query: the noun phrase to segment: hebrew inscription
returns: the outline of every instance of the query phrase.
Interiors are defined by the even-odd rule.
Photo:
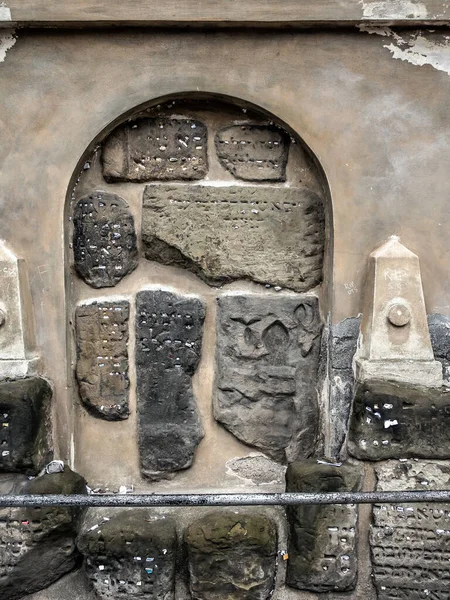
[[[156,180],[194,180],[203,178],[208,172],[207,149],[207,128],[201,121],[189,119],[172,119],[162,118],[140,118],[120,126],[104,142],[102,157],[104,178],[108,181],[129,181],[138,182]]]
[[[203,431],[192,388],[191,379],[200,361],[205,304],[197,298],[185,296],[162,290],[146,290],[138,293],[136,299],[136,355],[139,433],[139,448],[142,473],[151,479],[191,466],[196,448],[203,436]]]
[[[99,511],[90,511],[83,524],[77,543],[80,550],[84,556],[84,567],[97,596],[102,600],[115,600],[121,597],[133,600],[139,598],[173,600],[175,585],[175,559],[177,542],[175,524],[170,518],[158,519],[152,518],[146,509],[134,509],[118,514],[114,512],[108,517]]]
[[[237,178],[250,181],[284,181],[286,177],[286,166],[288,157],[289,141],[288,135],[276,126],[244,125],[226,127],[218,132],[215,137],[216,152],[222,165]]]
[[[190,580],[189,584],[192,597],[198,600],[265,600],[270,597],[274,587],[275,579],[277,540],[277,532],[274,523],[263,515],[240,515],[228,512],[210,514],[190,525],[185,534],[188,553]]]
[[[111,287],[120,282],[122,278],[136,268],[138,261],[136,235],[133,217],[126,202],[117,195],[101,191],[96,191],[91,194],[79,200],[75,207],[73,215],[73,248],[75,267],[76,271],[85,282],[94,288]]]
[[[278,285],[298,291],[307,291],[321,282],[324,245],[324,214],[322,200],[308,188],[293,188],[246,186],[217,187],[211,186],[169,184],[147,186],[144,193],[142,234],[146,259],[189,269],[212,285],[241,278],[254,280],[261,283]]]
[[[356,549],[357,529],[357,507],[353,505],[301,505],[296,507],[288,507],[289,536],[287,574],[287,584],[292,587],[316,592],[345,591],[355,588],[357,573],[357,553]],[[363,479],[363,469],[359,466],[348,465],[336,466],[320,464],[313,462],[301,462],[289,464],[286,476],[288,492],[316,492],[360,491]]]
[[[277,460],[293,460],[310,456],[314,453],[318,422],[317,386],[317,376],[322,325],[319,313],[318,299],[314,296],[300,295],[230,295],[218,297],[216,394],[214,400],[214,415],[228,430],[245,443],[256,447]]]
[[[355,395],[350,426],[348,447],[351,455],[363,460],[382,460],[392,458],[420,457],[427,458],[450,458],[450,447],[448,443],[450,423],[450,391],[446,388],[433,388],[410,384],[372,380],[371,381],[356,385]]]
[[[436,600],[447,600],[449,596],[450,582],[450,513],[448,505],[438,503],[393,505],[388,503],[373,505],[373,522],[370,538],[374,580],[379,600],[421,600],[425,598]],[[406,490],[431,490],[450,489],[450,464],[430,461],[412,461],[396,462],[392,461],[376,468],[378,482],[377,489],[381,491]]]
[[[128,397],[129,388],[128,367],[128,352],[127,348],[128,340],[129,303],[125,301],[92,303],[81,305],[76,308],[75,317],[77,349],[77,360],[76,373],[81,400],[88,410],[95,416],[108,420],[117,420],[127,418],[129,414]]]

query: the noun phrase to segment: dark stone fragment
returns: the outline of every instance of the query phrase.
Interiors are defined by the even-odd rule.
[[[140,118],[126,123],[118,127],[104,142],[102,156],[104,178],[108,181],[126,181],[139,182],[155,180],[195,180],[203,178],[208,173],[207,146],[207,128],[201,121],[190,119],[174,119],[162,118]]]
[[[176,529],[174,521],[168,518],[160,519],[152,518],[147,509],[134,509],[111,513],[107,520],[97,512],[85,519],[77,540],[77,545],[84,557],[85,570],[92,583],[97,596],[102,600],[115,600],[122,596],[131,600],[141,598],[159,600],[170,600],[174,598],[175,582],[175,562],[177,543]]]
[[[450,382],[450,318],[440,314],[433,314],[428,316],[428,324],[432,347],[435,359],[442,363],[443,369],[443,379]]]
[[[138,407],[139,447],[142,474],[154,478],[191,466],[196,448],[204,435],[193,392],[191,379],[200,361],[205,305],[200,299],[160,290],[144,290],[136,295],[136,356]]]
[[[188,552],[191,596],[197,600],[265,600],[271,596],[275,582],[277,543],[277,531],[274,523],[263,515],[240,515],[228,512],[217,512],[206,516],[190,525],[184,534]]]
[[[331,349],[332,365],[332,369],[341,369],[352,370],[352,366],[353,358],[357,348],[358,337],[360,331],[361,317],[350,317],[332,326],[332,345]]]
[[[356,551],[357,529],[357,509],[355,505],[301,505],[296,507],[288,507],[289,536],[287,574],[287,584],[292,587],[317,592],[346,591],[355,588],[357,573],[357,556]],[[345,464],[339,467],[310,461],[289,464],[286,475],[287,491],[298,493],[323,492],[359,491],[362,485],[363,475],[363,467]]]
[[[0,597],[4,600],[17,600],[23,596],[45,588],[77,566],[79,556],[74,541],[80,510],[69,508],[46,508],[11,509],[8,517],[0,520]],[[86,481],[66,466],[64,472],[53,474],[45,474],[30,481],[24,486],[20,493],[27,494],[86,494]]]
[[[245,124],[227,127],[218,131],[215,137],[215,148],[221,164],[237,178],[249,181],[285,181],[290,137],[282,130],[274,126],[266,125],[267,126]]]
[[[188,269],[211,285],[218,285],[238,279],[249,279],[260,283],[277,285],[301,292],[307,291],[321,283],[323,266],[325,219],[322,199],[306,187],[292,188],[276,186],[218,186],[171,184],[153,184],[145,187],[143,204],[142,236],[145,258],[163,263]]]
[[[125,301],[86,304],[78,306],[75,313],[77,352],[77,360],[76,373],[81,400],[86,407],[94,416],[109,420],[118,420],[127,418],[129,414],[128,397],[129,393],[128,362],[128,337],[129,303]]]
[[[77,202],[73,215],[73,247],[75,268],[78,274],[86,283],[95,288],[112,287],[121,281],[123,277],[135,269],[138,263],[137,245],[134,219],[125,201],[117,195],[102,191],[96,191]]]
[[[49,440],[50,436],[50,406],[52,395],[52,391],[47,381],[38,377],[31,377],[17,380],[5,380],[0,382],[0,472],[25,472],[36,473],[50,458]]]
[[[35,593],[31,595],[27,595],[25,600],[96,600],[95,596],[88,579],[83,569],[79,569],[64,576],[44,590]]]
[[[317,380],[322,323],[320,317],[318,300],[315,296],[297,295],[243,295],[231,294],[218,297],[217,338],[217,361],[216,390],[213,402],[215,418],[240,440],[259,449],[277,460],[293,460],[310,456],[314,453],[318,426]]]
[[[350,427],[348,448],[351,455],[362,460],[382,460],[393,458],[421,457],[426,458],[450,458],[449,436],[450,424],[450,390],[446,388],[432,388],[403,383],[372,380],[368,382],[356,384],[354,401]]]

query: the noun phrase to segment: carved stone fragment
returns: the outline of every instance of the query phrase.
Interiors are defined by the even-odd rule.
[[[126,419],[129,415],[128,396],[129,381],[128,374],[128,337],[129,303],[124,301],[84,304],[76,308],[75,317],[77,349],[77,360],[76,373],[81,399],[83,403],[93,415],[108,420]]]
[[[121,279],[135,269],[138,263],[137,245],[134,219],[125,201],[117,195],[102,191],[95,191],[77,202],[73,215],[73,247],[75,268],[78,274],[86,283],[95,288],[112,287],[119,283]]]
[[[381,380],[373,380],[356,386],[350,427],[348,448],[351,455],[363,460],[384,460],[390,458],[422,457],[427,458],[450,458],[449,432],[450,428],[450,390],[446,388],[432,388],[395,382],[388,382]]]
[[[287,584],[292,587],[318,592],[339,591],[354,589],[357,575],[357,507],[353,505],[301,505],[296,507],[288,507],[289,536],[287,574]],[[359,491],[362,485],[363,475],[363,467],[346,464],[339,467],[311,462],[289,464],[286,475],[287,491],[301,493],[318,492]]]
[[[107,138],[103,146],[102,160],[104,178],[108,181],[128,181],[139,182],[155,180],[195,180],[203,178],[208,172],[207,149],[207,127],[199,120],[167,118],[160,118],[140,118],[121,125]]]
[[[175,522],[168,518],[153,519],[147,509],[135,509],[111,513],[109,517],[102,516],[99,511],[89,512],[84,522],[77,540],[77,545],[84,557],[84,567],[98,597],[102,600],[115,600],[122,596],[132,600],[142,598],[149,600],[170,600],[174,599],[175,581],[175,562],[177,542]]]
[[[288,135],[277,127],[268,125],[264,126],[258,125],[245,124],[227,127],[218,131],[215,137],[216,151],[221,164],[237,178],[249,181],[284,181],[286,176],[286,166],[288,157],[289,141]]]
[[[52,391],[48,383],[43,379],[35,377],[21,379],[0,381],[0,472],[23,472],[36,473],[50,457],[49,439],[50,435],[50,406],[52,395]]]
[[[0,597],[4,600],[17,600],[27,594],[43,589],[76,567],[78,556],[74,541],[78,515],[78,509],[57,507],[45,508],[9,509],[9,516],[0,518]],[[86,481],[66,466],[64,472],[40,476],[28,482],[19,493],[25,494],[86,494]]]
[[[274,523],[266,517],[258,514],[248,515],[240,515],[228,512],[212,513],[194,523],[185,531],[185,540],[187,544],[190,580],[189,584],[192,598],[199,600],[264,600],[269,598],[274,587],[277,546],[277,532]]]
[[[190,466],[196,449],[203,436],[203,431],[193,392],[191,379],[199,363],[201,351],[203,324],[205,316],[205,304],[199,299],[161,290],[144,290],[136,295],[136,358],[138,405],[139,447],[142,474],[153,479]]]
[[[427,598],[438,600],[448,600],[450,585],[450,546],[449,542],[450,516],[448,505],[437,503],[428,504],[424,503],[395,505],[387,503],[373,505],[373,521],[370,537],[374,582],[377,592],[378,600],[420,600]],[[377,481],[377,490],[383,491],[406,490],[435,490],[450,489],[450,463],[427,461],[402,462],[392,461],[376,467]]]
[[[166,264],[189,269],[210,284],[215,285],[241,278],[267,284],[276,284],[298,291],[307,291],[321,282],[324,245],[324,213],[322,201],[316,194],[307,188],[295,188],[248,186],[214,187],[216,186],[168,184],[147,186],[144,193],[142,236],[146,258]]]
[[[311,456],[314,452],[318,425],[317,376],[322,325],[317,297],[304,295],[230,294],[218,297],[216,390],[213,404],[215,418],[240,440],[259,449],[277,460],[294,460]]]

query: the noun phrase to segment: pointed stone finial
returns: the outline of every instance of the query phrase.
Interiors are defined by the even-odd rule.
[[[34,335],[27,273],[25,262],[17,257],[0,239],[0,380],[9,377],[20,377],[28,374],[31,360],[35,358],[32,354],[34,347]]]
[[[372,379],[383,379],[432,386],[442,385],[442,368],[440,363],[434,360],[428,327],[420,271],[419,258],[402,244],[398,236],[391,236],[388,241],[370,254],[368,275],[359,346],[356,358],[357,377],[361,381]]]

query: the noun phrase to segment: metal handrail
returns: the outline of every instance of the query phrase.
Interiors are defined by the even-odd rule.
[[[450,490],[427,491],[391,491],[357,492],[299,493],[288,492],[284,493],[266,493],[190,494],[97,494],[75,495],[52,494],[38,495],[0,495],[0,507],[135,507],[174,507],[193,506],[197,507],[228,506],[258,506],[270,505],[287,506],[310,505],[347,504],[404,503],[437,502],[450,502]]]

